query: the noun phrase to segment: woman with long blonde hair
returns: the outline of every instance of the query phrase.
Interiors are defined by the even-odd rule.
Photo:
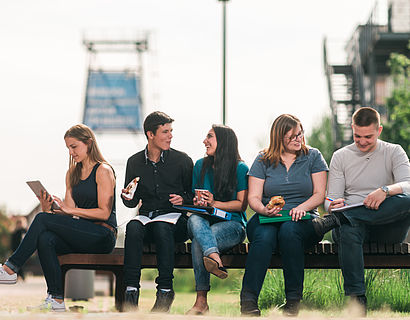
[[[115,174],[111,166],[106,162],[98,148],[95,136],[91,129],[83,124],[72,126],[64,135],[65,143],[69,151],[69,168],[66,175],[66,191],[64,200],[47,194],[44,191],[39,199],[42,207],[42,212],[37,214],[26,235],[18,248],[0,269],[0,283],[7,284],[14,284],[17,280],[17,272],[37,249],[40,261],[47,284],[47,296],[44,303],[36,307],[30,307],[29,310],[38,310],[65,311],[64,296],[61,270],[57,256],[61,254],[74,253],[110,253],[114,247],[116,239],[115,190]]]
[[[309,212],[312,218],[317,215],[316,209],[324,200],[328,167],[319,150],[309,147],[305,144],[303,127],[299,119],[292,115],[283,114],[274,121],[270,133],[270,145],[258,155],[249,172],[248,204],[256,213],[249,221],[247,227],[247,235],[250,242],[250,248],[247,258],[241,293],[241,314],[251,316],[259,316],[258,299],[266,273],[271,261],[272,252],[280,250],[282,258],[285,283],[286,304],[284,308],[284,314],[290,316],[298,315],[299,303],[302,298],[304,270],[304,249],[320,241],[314,230],[311,219],[304,219]],[[261,223],[264,216],[271,217],[287,216],[290,220],[281,222]],[[269,203],[272,196],[282,196],[285,201],[284,207],[276,206],[271,207]]]

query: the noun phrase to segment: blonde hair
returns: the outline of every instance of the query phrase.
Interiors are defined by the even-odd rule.
[[[285,151],[284,142],[284,138],[286,133],[294,129],[299,125],[303,132],[303,127],[299,119],[293,115],[287,114],[281,114],[273,123],[270,132],[270,143],[268,148],[262,151],[262,160],[267,161],[271,164],[274,164],[275,168],[279,164],[281,155]],[[297,156],[302,152],[307,155],[308,149],[306,146],[304,137],[303,136],[301,143],[302,144],[301,151],[297,152]]]
[[[112,169],[115,177],[114,170],[110,164],[105,160],[100,151],[97,144],[95,136],[92,130],[87,126],[83,124],[73,125],[65,134],[64,139],[69,137],[73,138],[87,145],[87,153],[89,158],[91,162],[99,163],[103,163],[109,165]],[[69,159],[69,180],[71,188],[80,182],[81,175],[82,163],[76,163],[70,154]]]

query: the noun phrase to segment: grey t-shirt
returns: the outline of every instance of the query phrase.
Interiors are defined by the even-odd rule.
[[[264,185],[262,198],[262,202],[265,206],[272,196],[283,196],[285,200],[284,210],[289,210],[296,207],[307,200],[312,196],[313,192],[312,174],[324,171],[328,171],[328,167],[322,155],[318,149],[310,148],[307,155],[302,154],[297,157],[287,172],[286,166],[280,163],[275,167],[274,164],[270,164],[262,160],[263,153],[259,154],[252,165],[248,174],[250,176],[265,180]]]
[[[382,186],[398,183],[401,187],[404,193],[410,193],[410,167],[409,160],[404,150],[400,145],[378,140],[376,149],[372,152],[364,153],[358,149],[354,143],[338,150],[334,154],[331,161],[328,183],[328,196],[333,199],[344,198],[347,204],[353,204],[361,202],[366,198],[368,194]],[[329,201],[326,201],[326,210],[329,205]]]

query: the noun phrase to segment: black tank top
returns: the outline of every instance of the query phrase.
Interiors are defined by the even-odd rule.
[[[89,176],[85,180],[81,180],[78,184],[72,187],[72,196],[75,203],[78,208],[89,209],[98,208],[98,195],[96,179],[96,172],[101,163],[97,163],[93,168]],[[107,221],[106,222],[112,226],[117,228],[116,215],[115,192],[114,188],[114,198],[111,213]],[[88,219],[92,221],[96,221],[98,220]]]

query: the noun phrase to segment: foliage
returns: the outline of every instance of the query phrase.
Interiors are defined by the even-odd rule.
[[[324,116],[316,127],[313,128],[311,134],[307,138],[307,143],[311,146],[320,150],[327,163],[330,164],[330,162],[334,149],[332,138],[332,125],[330,116]]]
[[[393,80],[394,86],[391,96],[387,98],[386,102],[387,116],[387,122],[383,124],[384,128],[382,135],[383,139],[390,142],[400,144],[404,149],[410,158],[410,59],[404,55],[395,53],[392,53],[388,62]]]

